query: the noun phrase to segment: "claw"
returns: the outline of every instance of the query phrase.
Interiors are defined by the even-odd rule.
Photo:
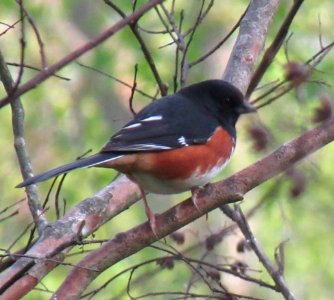
[[[200,208],[198,199],[198,195],[202,189],[201,187],[193,187],[192,189],[191,187],[192,201],[193,203],[199,213],[202,214],[202,212]]]

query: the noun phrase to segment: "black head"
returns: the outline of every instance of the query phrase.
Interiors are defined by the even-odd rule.
[[[254,107],[244,101],[244,97],[240,90],[226,81],[220,80],[208,80],[186,87],[178,92],[186,96],[210,112],[210,114],[214,115],[225,128],[230,129],[234,129],[236,122],[241,114],[249,113],[255,111]]]

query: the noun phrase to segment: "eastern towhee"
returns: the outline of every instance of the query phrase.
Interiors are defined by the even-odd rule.
[[[206,184],[221,171],[229,160],[235,147],[236,137],[235,125],[240,114],[252,112],[256,110],[245,101],[241,92],[228,82],[221,80],[208,80],[184,88],[172,95],[166,96],[149,104],[134,116],[133,120],[127,123],[122,129],[112,136],[106,145],[96,154],[53,169],[28,179],[21,183],[16,187],[24,187],[79,168],[95,166],[114,169],[125,174],[139,185],[145,203],[146,213],[154,232],[154,216],[147,205],[144,190],[160,194],[174,194],[189,190],[193,190]]]

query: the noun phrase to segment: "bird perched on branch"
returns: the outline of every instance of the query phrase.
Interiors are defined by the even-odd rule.
[[[80,168],[95,166],[95,167],[112,168],[126,175],[139,186],[145,203],[146,213],[153,231],[155,230],[154,215],[148,207],[144,191],[162,194],[174,194],[189,190],[193,191],[197,188],[205,185],[222,170],[231,157],[236,144],[236,132],[235,125],[240,115],[256,110],[246,102],[241,92],[231,84],[222,80],[209,80],[188,86],[171,95],[163,97],[153,102],[144,108],[129,122],[119,131],[113,135],[101,151],[91,156],[77,160],[29,178],[16,187],[25,187]]]

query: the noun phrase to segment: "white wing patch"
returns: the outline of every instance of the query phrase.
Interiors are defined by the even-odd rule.
[[[164,118],[160,115],[155,115],[157,116],[152,116],[144,119],[140,121],[145,122],[158,121],[163,119]]]
[[[186,141],[185,137],[183,136],[182,136],[178,138],[178,143],[184,146],[189,146]]]
[[[126,126],[122,128],[126,130],[128,129],[132,129],[137,128],[143,125],[142,124],[141,122],[149,122],[162,120],[163,117],[160,115],[155,115],[157,116],[152,116],[139,121],[139,122],[131,124],[127,126]]]
[[[140,123],[136,123],[129,125],[125,127],[122,128],[124,129],[131,129],[136,128],[142,126],[142,124]]]
[[[130,146],[131,148],[131,150],[167,150],[172,149],[171,147],[162,145],[152,144],[135,144]]]

